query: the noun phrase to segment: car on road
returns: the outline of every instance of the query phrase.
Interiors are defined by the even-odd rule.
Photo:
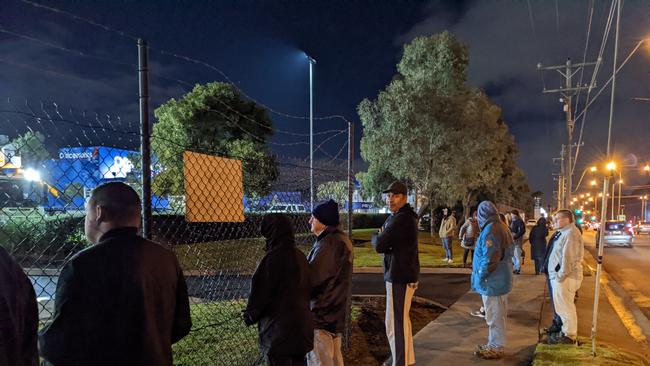
[[[642,221],[638,223],[635,229],[636,236],[642,233],[646,234],[650,234],[650,222],[648,221]]]
[[[598,248],[601,233],[603,233],[603,239],[605,246],[620,246],[631,247],[634,240],[634,229],[632,225],[624,221],[606,221],[604,227],[598,231],[596,238],[596,245]]]
[[[277,204],[279,205],[274,205],[269,208],[266,212],[271,213],[302,213],[306,212],[305,206],[300,204]]]
[[[531,227],[535,226],[537,224],[537,220],[532,219],[528,219],[526,222],[526,226]]]

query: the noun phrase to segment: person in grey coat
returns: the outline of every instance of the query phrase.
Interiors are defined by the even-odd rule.
[[[480,232],[476,218],[477,214],[477,208],[471,208],[469,216],[461,227],[459,233],[459,237],[461,241],[461,246],[464,250],[463,259],[463,267],[467,267],[467,261],[468,255],[473,256],[475,242]]]

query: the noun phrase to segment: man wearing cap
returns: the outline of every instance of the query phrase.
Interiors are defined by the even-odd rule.
[[[339,228],[339,212],[338,205],[333,199],[314,207],[310,221],[311,231],[318,237],[308,256],[312,285],[310,308],[314,317],[314,347],[307,357],[308,366],[321,365],[330,366],[343,365],[343,357],[341,351],[342,334],[344,330],[348,296],[351,284],[353,254],[351,241]]]
[[[384,278],[386,285],[386,316],[385,321],[387,337],[390,345],[393,366],[405,366],[415,364],[411,323],[409,315],[411,302],[417,286],[420,267],[418,254],[417,227],[417,215],[407,201],[407,187],[403,182],[395,181],[383,192],[387,194],[387,203],[392,214],[388,218],[378,233],[374,234],[372,238],[372,244],[377,252],[383,254]]]

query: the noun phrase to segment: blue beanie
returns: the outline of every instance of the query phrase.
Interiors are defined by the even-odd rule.
[[[312,215],[319,221],[323,224],[329,226],[337,226],[339,223],[339,213],[338,204],[334,200],[330,199],[330,200],[324,203],[317,205],[313,210]]]

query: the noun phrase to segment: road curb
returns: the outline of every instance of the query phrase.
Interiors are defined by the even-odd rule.
[[[647,344],[650,336],[650,321],[641,310],[624,288],[619,285],[601,266],[601,277],[600,281],[606,297],[614,309],[619,318],[628,331],[630,335],[636,342],[640,343]],[[596,273],[596,263],[594,258],[586,255],[584,262],[594,276]]]

